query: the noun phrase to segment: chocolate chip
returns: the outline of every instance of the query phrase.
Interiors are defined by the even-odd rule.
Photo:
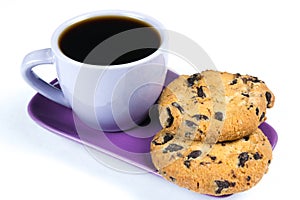
[[[163,143],[160,143],[154,140],[154,141],[151,142],[155,145],[161,145]]]
[[[248,181],[252,180],[251,179],[251,176],[247,176],[246,179]]]
[[[252,80],[250,81],[255,82],[259,81],[257,77],[256,77],[253,76],[249,78],[249,80]]]
[[[200,98],[202,98],[202,99],[206,97],[205,93],[203,91],[203,86],[199,86],[201,87],[197,88],[197,93]]]
[[[211,164],[211,162],[200,162],[200,165],[204,165]]]
[[[185,160],[184,163],[184,165],[188,168],[190,168],[190,161],[189,160]]]
[[[219,121],[223,121],[223,113],[221,112],[216,112],[214,116],[215,119]]]
[[[215,192],[216,194],[220,194],[224,188],[235,187],[236,183],[234,182],[230,182],[226,180],[223,181],[219,180],[215,180],[215,184],[216,183],[218,188],[217,189]]]
[[[250,97],[249,94],[245,93],[242,93],[240,94],[246,97]]]
[[[197,114],[191,117],[194,118],[198,121],[201,120],[208,120],[209,118],[205,115]]]
[[[234,170],[231,170],[232,176],[233,178],[237,178],[236,174],[235,174]]]
[[[222,161],[220,161],[216,164],[222,164]]]
[[[189,154],[187,158],[189,159],[193,158],[191,159],[194,159],[198,157],[202,154],[202,151],[200,150],[197,150],[193,151]]]
[[[241,77],[241,74],[240,73],[236,73],[235,76],[237,78]]]
[[[234,79],[230,84],[230,85],[234,85],[237,84],[237,79]]]
[[[152,141],[153,144],[158,145],[162,145],[168,142],[174,138],[175,137],[171,134],[169,133],[165,133],[167,134],[165,135],[162,142],[157,142],[156,140]]]
[[[211,160],[214,161],[215,161],[217,157],[216,156],[212,156],[208,154],[207,153],[208,158],[209,156]]]
[[[197,183],[197,189],[198,187],[198,190],[200,185],[198,181]]]
[[[190,87],[194,85],[195,81],[197,81],[201,79],[201,77],[200,73],[197,73],[192,75],[187,79],[188,85],[188,87]]]
[[[241,153],[238,157],[239,161],[238,166],[240,167],[244,167],[246,162],[248,161],[249,157],[248,153],[246,152]]]
[[[244,140],[247,141],[249,140],[249,136],[247,136],[243,137]]]
[[[271,160],[268,160],[268,164],[270,165],[271,164]]]
[[[173,177],[171,176],[169,177],[172,182],[176,182],[176,179]]]
[[[254,83],[260,83],[263,82],[256,77],[253,76],[249,79]]]
[[[259,113],[259,108],[257,106],[256,110],[256,114],[258,117]]]
[[[270,92],[266,92],[265,95],[267,102],[267,108],[268,108],[272,107],[270,105],[272,96]]]
[[[191,139],[191,136],[194,135],[190,132],[186,132],[185,135],[185,137]]]
[[[253,104],[252,104],[246,109],[251,110],[249,109],[253,108]]]
[[[164,141],[163,142],[164,144],[168,142],[174,138],[175,137],[171,134],[169,133],[166,133],[165,137],[164,135]]]
[[[254,83],[263,83],[263,81],[259,80],[257,77],[251,76],[249,78],[243,77],[242,79],[244,84],[245,84],[249,81],[250,81]]]
[[[171,127],[174,121],[174,117],[172,115],[171,111],[169,107],[166,108],[169,118],[168,116],[166,123],[167,122],[166,128],[167,128]]]
[[[184,113],[184,109],[176,102],[173,102],[172,105],[173,106],[177,108],[180,112],[180,113]]]
[[[215,161],[216,160],[216,156],[210,156],[211,160]]]
[[[262,121],[263,120],[265,116],[265,112],[264,111],[260,117],[259,121]]]
[[[179,152],[178,151],[176,155],[179,157],[182,158],[184,156]]]
[[[182,149],[183,149],[183,147],[174,143],[171,144],[163,150],[163,153],[171,152],[178,151]]]
[[[263,155],[258,153],[257,151],[253,156],[255,160],[258,160],[263,158]]]
[[[185,120],[185,124],[189,127],[193,127],[196,126],[197,128],[197,124],[189,120]]]

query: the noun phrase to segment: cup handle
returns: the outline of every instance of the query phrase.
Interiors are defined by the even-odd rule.
[[[54,64],[54,58],[51,48],[46,48],[48,49],[43,49],[34,51],[26,55],[23,60],[21,68],[21,72],[23,77],[28,84],[38,92],[47,98],[55,102],[67,107],[71,107],[70,106],[68,102],[64,96],[61,90],[46,82],[40,78],[37,74],[33,72],[33,68],[39,65],[48,64]]]

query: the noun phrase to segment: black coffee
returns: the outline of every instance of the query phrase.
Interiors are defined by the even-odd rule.
[[[128,17],[118,16],[102,16],[87,19],[74,24],[67,28],[61,35],[59,39],[59,46],[63,53],[70,58],[77,61],[88,64],[103,65],[116,65],[128,63],[136,61],[146,57],[155,52],[159,47],[161,43],[161,39],[158,32],[148,23]]]

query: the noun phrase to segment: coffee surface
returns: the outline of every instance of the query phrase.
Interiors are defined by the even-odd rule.
[[[76,61],[88,64],[101,65],[118,65],[133,62],[139,60],[148,56],[155,52],[159,47],[161,43],[161,39],[157,30],[149,24],[140,20],[123,16],[101,16],[87,19],[76,23],[70,26],[65,30],[62,33],[59,38],[59,47],[66,56]]]

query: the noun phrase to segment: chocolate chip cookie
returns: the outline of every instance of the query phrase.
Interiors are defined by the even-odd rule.
[[[237,140],[224,142],[219,142],[211,147],[209,153],[202,156],[202,142],[197,140],[191,141],[179,140],[173,130],[162,129],[154,138],[151,144],[151,154],[153,163],[163,177],[168,180],[180,186],[199,193],[217,196],[236,193],[247,190],[257,184],[267,171],[272,158],[272,149],[268,140],[261,130],[257,129],[249,135]]]
[[[198,140],[202,141],[206,140],[211,143],[215,143],[219,141],[235,140],[246,136],[255,131],[260,124],[266,120],[266,109],[273,107],[275,98],[273,94],[268,88],[264,82],[253,76],[227,73],[209,70],[201,73],[194,74],[190,76],[186,75],[180,76],[168,85],[163,92],[159,100],[159,105],[160,121],[163,128],[170,130],[177,130],[177,134],[179,134],[187,139]]]

